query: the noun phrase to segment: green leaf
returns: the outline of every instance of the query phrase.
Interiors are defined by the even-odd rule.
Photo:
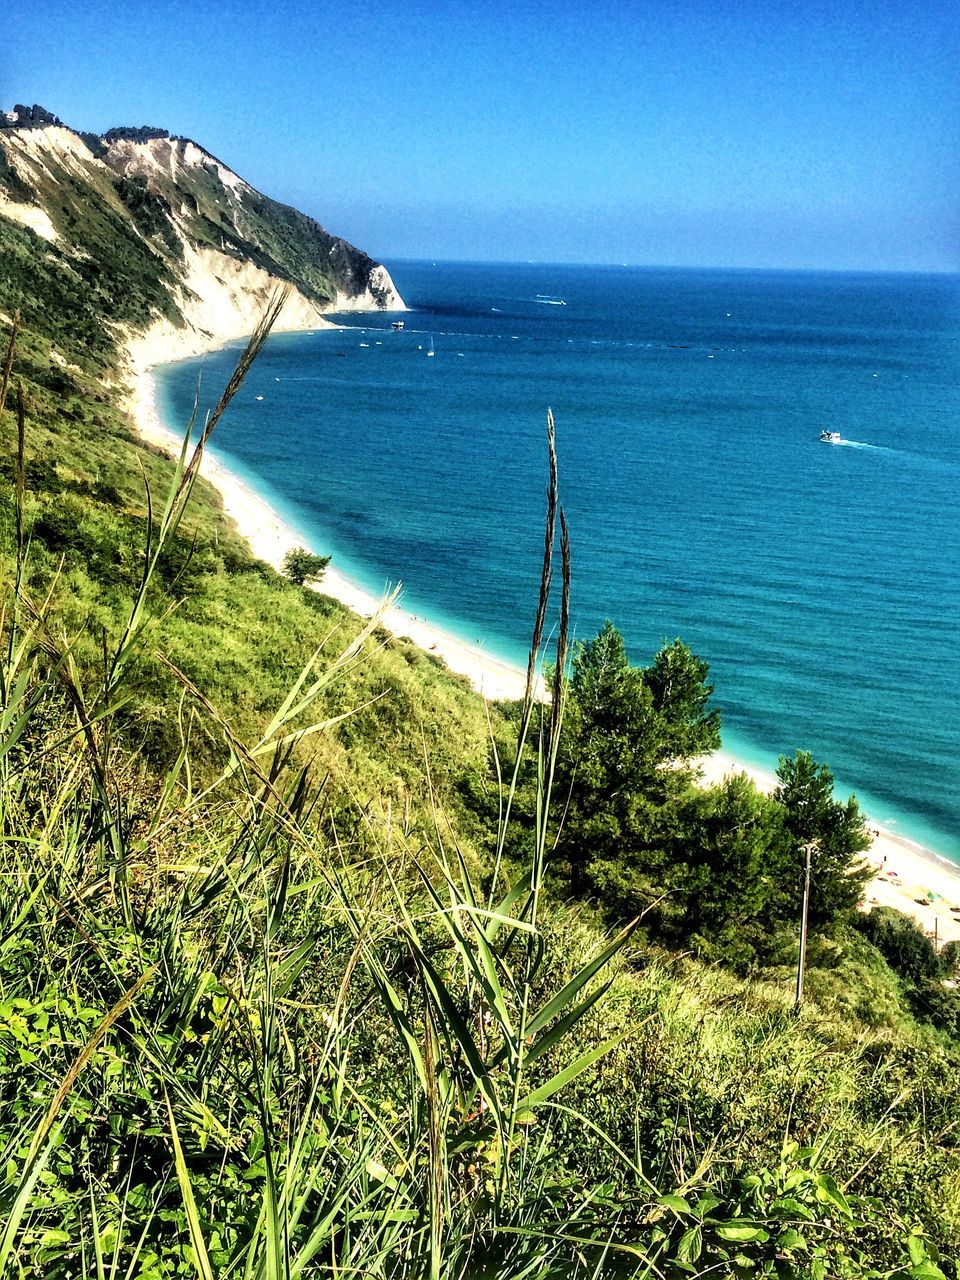
[[[927,1258],[927,1251],[922,1238],[915,1234],[911,1233],[907,1239],[907,1247],[911,1262],[916,1265],[924,1262]]]
[[[679,1261],[692,1263],[697,1261],[702,1251],[702,1228],[699,1224],[686,1231],[679,1241],[677,1252],[677,1257]]]
[[[518,1103],[518,1110],[534,1108],[568,1083],[602,1057],[623,1040],[630,1031],[626,1030],[579,1058],[562,1070],[550,1080],[529,1094]]]
[[[672,1194],[665,1194],[660,1197],[660,1204],[672,1209],[676,1214],[690,1214],[692,1211],[689,1202],[683,1196]]]
[[[292,987],[308,963],[317,945],[318,941],[315,937],[307,939],[290,955],[278,966],[275,982],[277,996],[282,997],[287,996]]]
[[[366,1173],[378,1183],[384,1184],[393,1189],[397,1188],[398,1184],[396,1179],[384,1165],[373,1157],[366,1160],[365,1169]]]
[[[816,1191],[817,1199],[822,1203],[832,1204],[845,1218],[851,1219],[853,1215],[849,1203],[833,1178],[827,1174],[821,1174],[816,1177]]]
[[[816,1215],[805,1205],[800,1200],[786,1196],[773,1201],[769,1208],[769,1215],[776,1218],[791,1217],[799,1217],[807,1221],[812,1221]]]
[[[489,1069],[473,1034],[443,978],[437,971],[418,942],[411,939],[409,945],[418,962],[425,985],[431,994],[442,1016],[445,1031],[456,1043],[467,1062],[473,1079],[499,1121],[502,1109],[498,1094],[489,1077]],[[519,1108],[528,1108],[533,1105],[531,1095]]]
[[[519,901],[530,892],[529,883],[521,877],[517,882],[507,893],[491,916],[490,922],[485,929],[485,935],[491,945],[495,942],[496,936],[502,921],[516,918],[514,908]]]
[[[516,1035],[509,1007],[497,970],[497,964],[484,930],[474,921],[474,930],[464,931],[460,916],[468,913],[468,906],[462,903],[455,909],[443,902],[425,868],[418,863],[417,868],[427,892],[436,905],[440,921],[449,933],[457,954],[465,969],[474,973],[486,1000],[499,1023],[506,1041],[515,1043]],[[419,941],[415,938],[416,945],[423,951]],[[468,880],[463,887],[468,889]],[[468,934],[473,933],[473,942]],[[448,879],[451,889],[455,888]]]
[[[187,1221],[195,1267],[200,1280],[214,1280],[214,1275],[203,1236],[196,1203],[181,1146],[178,1132],[169,1098],[167,1104],[170,1130],[174,1151],[176,1172]]]
[[[918,1264],[910,1268],[907,1274],[914,1280],[947,1280],[944,1272],[929,1258],[926,1258]]]
[[[718,1236],[723,1240],[736,1243],[765,1242],[770,1238],[768,1231],[758,1224],[747,1222],[730,1222],[716,1227]]]
[[[807,1250],[807,1243],[804,1237],[793,1228],[789,1228],[781,1234],[778,1240],[778,1248],[782,1250],[790,1252]]]
[[[536,932],[535,928],[528,923],[470,903],[462,902],[456,902],[443,910],[449,913],[462,911],[477,921],[484,920],[507,926],[511,929],[531,934]]]
[[[591,978],[611,960],[624,946],[640,921],[636,920],[629,924],[596,956],[587,964],[550,1000],[528,1024],[527,1034],[534,1036],[556,1016],[565,1010]]]
[[[530,1064],[545,1053],[549,1052],[554,1046],[567,1036],[572,1029],[606,993],[612,982],[607,982],[598,987],[592,994],[562,1017],[553,1023],[549,1030],[545,1031],[531,1048],[526,1052],[526,1063]]]

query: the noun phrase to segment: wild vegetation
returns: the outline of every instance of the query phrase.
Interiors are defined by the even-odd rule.
[[[711,790],[695,787],[692,758],[717,742],[706,665],[678,641],[635,669],[613,625],[568,658],[565,648],[569,549],[561,532],[560,591],[551,591],[559,495],[553,467],[533,664],[552,608],[559,613],[550,702],[488,707],[429,656],[255,561],[192,466],[136,442],[101,375],[115,353],[70,367],[37,299],[13,345],[0,399],[4,475],[0,515],[4,607],[0,670],[0,948],[0,1276],[92,1277],[495,1276],[953,1276],[960,1234],[960,1059],[942,958],[901,918],[857,914],[860,811],[833,799],[830,772],[803,753],[782,763],[778,794],[764,798],[742,777]],[[816,864],[805,1004],[793,1006],[803,849],[811,843]]]

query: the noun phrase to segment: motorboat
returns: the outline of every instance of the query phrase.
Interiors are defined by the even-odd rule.
[[[837,431],[830,431],[824,430],[820,432],[819,439],[820,442],[834,444],[841,443],[842,439],[841,433]]]

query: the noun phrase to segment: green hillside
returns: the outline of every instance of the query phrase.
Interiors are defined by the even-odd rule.
[[[678,643],[633,669],[612,625],[560,664],[552,705],[490,707],[432,657],[255,561],[206,483],[134,436],[119,405],[117,324],[168,307],[161,194],[107,184],[71,202],[69,174],[54,174],[47,212],[53,224],[83,223],[83,254],[0,215],[0,357],[11,351],[0,397],[0,568],[4,605],[0,651],[0,938],[0,1278],[416,1276],[955,1277],[960,1235],[960,1023],[945,959],[902,917],[859,915],[854,864],[863,816],[833,800],[830,774],[802,755],[784,763],[778,796],[761,798],[744,779],[709,792],[696,787],[689,758],[717,738],[706,665]],[[814,838],[819,861],[804,1005],[794,1009],[801,848]],[[540,631],[564,635],[563,554],[557,550]],[[259,231],[254,208],[236,236],[276,260],[284,242]]]

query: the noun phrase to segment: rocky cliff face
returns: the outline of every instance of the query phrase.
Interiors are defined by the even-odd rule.
[[[91,319],[99,318],[120,340],[145,334],[179,340],[185,352],[249,332],[269,295],[279,283],[291,289],[280,327],[291,329],[316,327],[325,311],[340,309],[401,309],[404,305],[384,267],[307,216],[262,194],[198,144],[154,128],[117,128],[100,135],[76,133],[43,108],[18,106],[0,116],[0,251],[0,288],[5,306],[37,303],[37,295],[71,288],[80,296]],[[31,233],[47,243],[32,250]]]

